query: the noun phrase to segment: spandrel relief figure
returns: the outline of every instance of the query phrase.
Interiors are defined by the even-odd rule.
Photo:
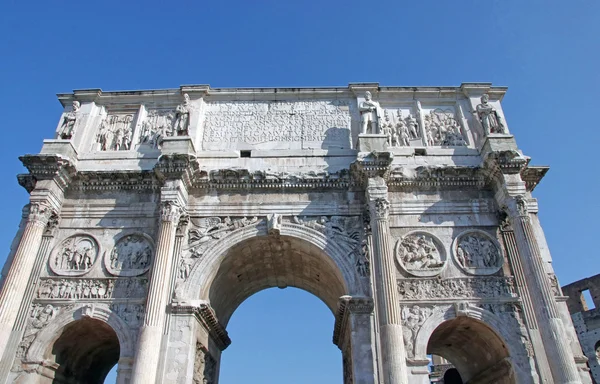
[[[455,250],[456,262],[466,271],[473,274],[488,274],[493,273],[499,269],[503,263],[503,258],[497,245],[487,236],[479,232],[472,232],[459,236],[456,241]]]
[[[485,94],[481,97],[481,103],[477,105],[475,113],[477,115],[486,135],[493,134],[493,133],[502,134],[506,133],[501,117],[493,106],[489,102],[489,95]]]
[[[400,265],[408,272],[417,276],[432,276],[437,274],[441,271],[445,264],[445,257],[440,245],[438,245],[431,235],[424,233],[417,232],[408,235],[398,241],[396,245],[396,257]]]
[[[189,136],[189,117],[191,108],[189,95],[186,93],[184,96],[184,102],[176,107],[175,114],[174,132],[175,132],[177,136]]]
[[[380,133],[379,126],[379,115],[380,107],[378,102],[372,100],[372,96],[371,92],[367,91],[364,96],[365,100],[361,101],[359,104],[359,110],[361,115],[362,129],[362,133],[365,134],[369,133],[374,134]]]
[[[146,237],[138,234],[133,234],[126,236],[119,240],[111,252],[105,258],[105,265],[111,274],[121,276],[133,276],[141,274],[148,270],[152,261],[153,249],[152,245]]]
[[[49,261],[51,270],[58,275],[74,276],[86,274],[92,267],[97,257],[99,250],[96,242],[90,235],[75,235],[64,240],[59,247],[55,248],[51,254]]]
[[[77,101],[73,101],[72,106],[72,110],[66,113],[65,115],[60,129],[59,136],[60,139],[71,139],[74,133],[78,115],[78,112],[80,108],[80,103]]]
[[[133,133],[134,114],[118,115],[114,114],[112,115],[107,115],[100,123],[98,133],[96,137],[96,141],[99,145],[99,151],[115,151],[130,150]]]
[[[428,146],[466,146],[466,144],[460,125],[456,119],[453,112],[449,110],[435,109],[425,116],[424,120],[427,142]]]

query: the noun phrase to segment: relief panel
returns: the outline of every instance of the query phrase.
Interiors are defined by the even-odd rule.
[[[95,262],[99,253],[99,249],[98,242],[92,236],[85,234],[78,234],[69,237],[53,250],[49,259],[49,267],[56,275],[71,276],[80,276],[85,274],[91,269]]]
[[[452,249],[456,262],[461,269],[467,273],[474,275],[490,275],[496,273],[502,266],[504,261],[500,246],[497,241],[485,232],[477,230],[470,230],[459,235],[453,242]]]
[[[403,269],[412,275],[421,277],[438,275],[442,271],[446,264],[446,256],[444,248],[440,241],[429,233],[423,232],[413,232],[396,241],[395,252],[396,260]]]
[[[465,133],[460,122],[461,119],[453,106],[445,106],[443,107],[429,108],[423,108],[423,117],[424,129],[426,137],[426,142],[428,146],[449,146],[454,147],[467,145]]]
[[[154,247],[152,241],[148,235],[139,234],[131,234],[124,236],[118,240],[111,252],[106,252],[104,259],[105,265],[110,274],[117,276],[136,276],[145,273],[151,267],[154,251]]]
[[[107,111],[107,115],[100,122],[95,140],[94,150],[98,151],[119,151],[130,150],[131,148],[135,125],[137,120],[138,113],[138,109],[132,109],[113,111]]]

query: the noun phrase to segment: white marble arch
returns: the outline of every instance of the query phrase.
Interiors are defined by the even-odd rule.
[[[486,326],[503,342],[507,349],[509,360],[516,377],[516,382],[520,384],[523,383],[531,384],[539,382],[535,368],[531,368],[531,371],[523,368],[524,366],[531,367],[531,363],[519,334],[516,330],[493,313],[484,309],[469,304],[467,310],[458,314],[455,307],[451,306],[443,309],[437,308],[433,312],[431,316],[423,323],[416,336],[415,341],[415,360],[427,361],[427,349],[430,338],[436,329],[443,323],[461,316],[465,316],[469,318],[482,323]],[[525,359],[528,361],[517,361],[520,359]]]
[[[208,300],[211,285],[229,249],[247,240],[263,236],[268,236],[267,228],[263,221],[256,225],[244,227],[233,231],[225,237],[217,241],[205,252],[200,261],[195,264],[182,290],[183,298],[194,300],[199,299]],[[336,267],[343,279],[345,294],[360,296],[370,296],[368,281],[364,281],[358,276],[353,254],[349,254],[338,244],[333,240],[328,238],[321,232],[298,224],[290,223],[281,223],[280,236],[307,242],[321,250],[323,255],[327,257]],[[328,304],[334,315],[337,308]]]
[[[36,362],[43,362],[45,359],[45,353],[48,349],[60,336],[62,329],[71,323],[81,319],[87,317],[102,321],[111,327],[116,334],[119,342],[120,350],[120,356],[119,361],[133,358],[136,345],[133,333],[138,331],[130,329],[123,319],[114,312],[105,304],[94,304],[93,311],[86,310],[91,304],[80,304],[69,310],[66,310],[51,321],[38,333],[27,354],[27,361]]]

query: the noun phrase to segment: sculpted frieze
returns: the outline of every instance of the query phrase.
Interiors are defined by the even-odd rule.
[[[91,269],[95,262],[99,253],[99,247],[97,242],[92,236],[85,234],[78,234],[65,239],[61,244],[52,251],[49,260],[49,267],[56,275],[73,276],[78,276],[83,275]]]
[[[454,241],[453,248],[455,259],[460,268],[469,274],[478,275],[488,275],[496,273],[502,266],[504,261],[501,250],[496,240],[486,233],[482,231],[468,231],[458,236]]]
[[[23,370],[20,364],[20,360],[25,358],[30,347],[40,331],[55,318],[57,317],[63,308],[48,304],[44,305],[40,304],[32,304],[29,314],[24,334],[22,339],[17,348],[16,356],[16,360],[11,370],[17,372]]]
[[[418,331],[426,320],[433,314],[435,307],[423,307],[418,305],[414,305],[410,307],[406,306],[402,307],[401,313],[403,328],[403,337],[407,355],[410,358],[414,357],[414,344]]]
[[[104,259],[105,265],[107,269],[112,275],[119,276],[137,276],[143,274],[149,269],[152,262],[154,251],[154,247],[150,238],[144,234],[129,234],[118,240],[111,252],[106,252]]]
[[[459,299],[471,298],[475,299],[480,298],[515,298],[516,294],[513,277],[481,277],[479,278],[457,278],[441,279],[437,278],[423,279],[400,279],[397,281],[398,287],[398,291],[402,300]]]
[[[209,353],[207,348],[203,346],[200,342],[196,342],[196,349],[194,367],[193,384],[214,384],[216,376],[216,361]]]
[[[466,146],[466,142],[460,125],[455,116],[455,112],[450,109],[446,109],[436,108],[424,116],[424,122],[427,145],[430,146]]]
[[[86,279],[72,278],[56,279],[50,278],[41,280],[37,293],[37,298],[42,300],[51,299],[51,300],[58,299],[77,300],[82,299],[104,299],[127,298],[144,298],[146,294],[148,280],[145,278],[124,278],[116,279],[112,278],[96,279]]]
[[[121,151],[131,149],[131,144],[133,135],[133,131],[137,113],[135,112],[120,112],[116,113],[110,113],[104,117],[100,124],[96,138],[96,143],[98,143],[98,150],[103,151]]]
[[[187,279],[191,270],[192,261],[187,258],[197,259],[201,258],[206,250],[217,240],[223,238],[234,230],[253,225],[257,225],[259,221],[258,217],[249,218],[245,217],[238,218],[224,217],[212,217],[194,218],[190,218],[191,226],[188,232],[188,244],[183,247],[183,258],[180,262],[179,267],[178,278],[183,280]]]
[[[139,138],[139,145],[143,144],[151,146],[153,148],[160,148],[162,142],[165,137],[173,136],[173,127],[175,115],[175,111],[171,109],[150,109],[141,126],[141,132]]]
[[[205,114],[203,145],[204,149],[218,149],[235,147],[237,143],[256,146],[263,146],[267,143],[283,143],[287,146],[291,143],[316,142],[336,143],[345,148],[350,148],[350,125],[351,121],[349,101],[340,100],[324,101],[249,101],[211,102],[206,105]]]
[[[129,327],[134,328],[138,328],[142,323],[144,318],[145,308],[144,304],[133,304],[115,303],[110,305],[110,310],[118,315],[121,319],[125,321]]]
[[[409,113],[405,118],[401,109],[393,110],[384,109],[383,114],[383,118],[380,123],[381,129],[381,133],[386,136],[388,145],[390,147],[396,147],[409,146],[413,143],[418,146],[422,145],[419,125],[417,120]]]
[[[397,241],[395,249],[395,253],[396,259],[402,268],[414,276],[434,276],[440,273],[446,264],[446,257],[444,248],[440,241],[432,235],[424,232],[412,232]]]

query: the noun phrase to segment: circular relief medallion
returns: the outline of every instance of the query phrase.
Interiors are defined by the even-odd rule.
[[[397,241],[395,249],[396,258],[401,267],[409,273],[415,276],[434,276],[440,273],[443,269],[446,263],[446,257],[443,246],[439,240],[430,234],[423,232],[414,232],[406,235]]]
[[[57,247],[53,251],[50,256],[49,263],[50,268],[56,275],[73,276],[78,276],[83,275],[89,271],[95,262],[99,252],[99,247],[97,242],[92,236],[84,234],[78,234],[67,238]]]
[[[115,246],[110,253],[106,253],[104,258],[105,266],[110,273],[116,276],[136,276],[145,273],[151,265],[154,252],[152,242],[148,236],[143,234],[131,234],[125,236],[118,240]]]
[[[503,259],[498,242],[488,234],[482,231],[469,231],[460,235],[454,240],[453,251],[457,264],[467,273],[475,275],[490,275],[495,273],[502,267]]]

